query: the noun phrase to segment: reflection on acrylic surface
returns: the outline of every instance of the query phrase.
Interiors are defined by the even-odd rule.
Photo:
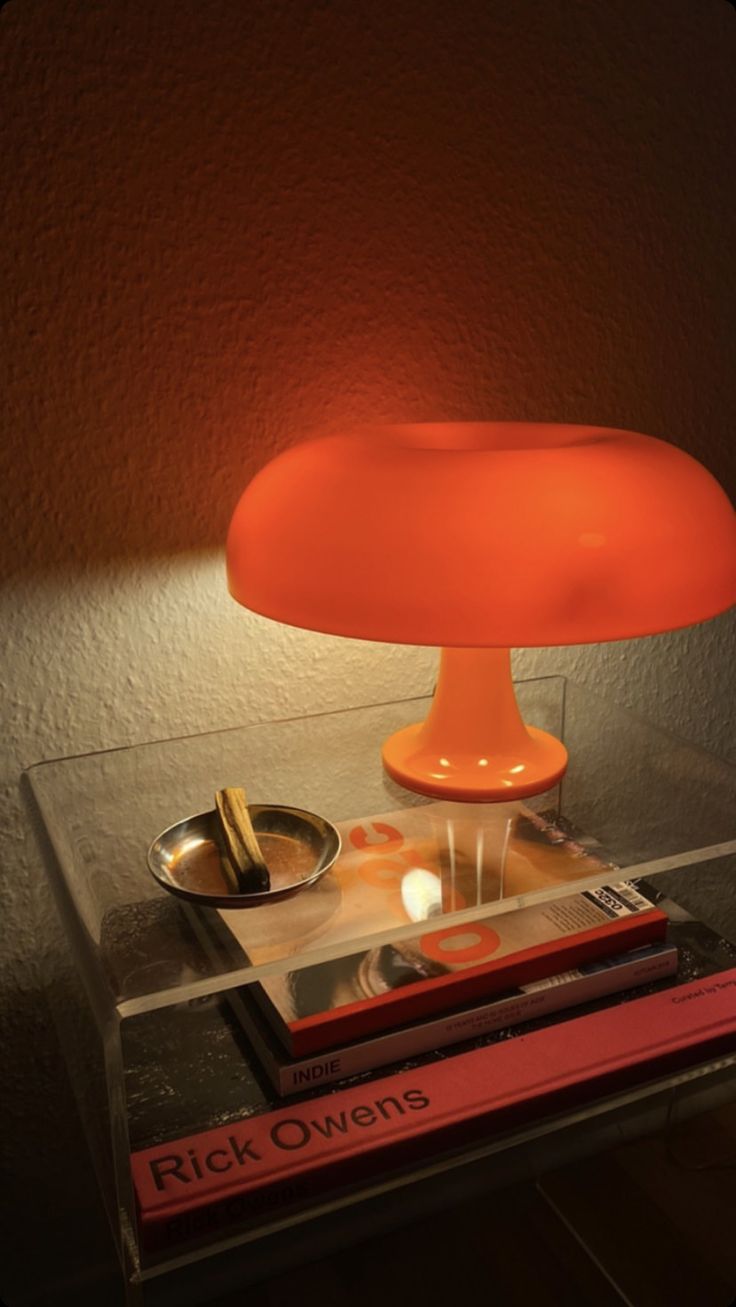
[[[289,1006],[314,1010],[387,992],[419,978],[433,977],[484,961],[495,954],[528,943],[511,939],[513,914],[504,914],[504,946],[500,946],[498,931],[491,920],[441,926],[444,914],[552,885],[573,884],[605,869],[616,870],[600,851],[521,804],[475,805],[440,802],[341,824],[342,852],[331,873],[316,887],[324,897],[331,891],[330,909],[321,914],[310,910],[313,890],[290,903],[261,909],[251,915],[222,911],[223,918],[253,965],[300,953],[318,940],[320,947],[355,942],[348,955],[264,981],[290,991]],[[437,923],[431,931],[356,952],[361,940],[412,922]],[[546,914],[565,912],[562,899],[539,907],[540,923]],[[308,992],[316,984],[320,994]]]

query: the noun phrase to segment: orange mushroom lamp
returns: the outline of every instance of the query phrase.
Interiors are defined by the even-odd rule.
[[[516,703],[510,669],[510,647],[567,645],[638,637],[696,623],[728,609],[736,598],[736,515],[723,489],[699,462],[666,441],[624,430],[555,424],[478,422],[384,426],[298,444],[273,460],[249,483],[233,515],[227,542],[228,582],[233,597],[248,608],[289,625],[369,640],[442,646],[439,677],[428,718],[389,737],[382,748],[385,769],[400,785],[428,795],[478,802],[521,798],[553,786],[566,769],[567,751],[557,738],[523,722]]]

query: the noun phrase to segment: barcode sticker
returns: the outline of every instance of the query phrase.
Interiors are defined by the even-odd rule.
[[[614,918],[624,917],[636,912],[644,911],[653,908],[651,902],[641,894],[628,882],[623,882],[610,886],[601,886],[583,893],[605,911],[609,917]]]

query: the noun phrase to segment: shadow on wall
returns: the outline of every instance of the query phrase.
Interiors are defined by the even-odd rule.
[[[733,493],[736,479],[732,453],[715,402],[704,412],[698,398],[722,390],[725,342],[733,337],[733,308],[721,262],[731,255],[722,165],[731,131],[724,118],[727,28],[683,16],[679,24],[648,3],[594,18],[565,5],[492,7],[473,0],[462,9],[407,0],[381,16],[367,2],[336,9],[214,2],[208,6],[168,3],[136,10],[75,9],[73,23],[50,4],[40,27],[38,6],[8,6],[1,17],[10,60],[7,167],[16,182],[8,199],[10,340],[6,353],[8,420],[4,444],[2,570],[30,572],[221,545],[237,496],[254,471],[278,450],[314,429],[327,433],[351,421],[498,418],[591,421],[667,435],[700,457]]]

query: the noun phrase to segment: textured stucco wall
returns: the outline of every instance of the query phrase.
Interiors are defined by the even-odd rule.
[[[347,420],[498,417],[601,422],[667,436],[703,460],[734,496],[733,383],[736,367],[736,289],[733,256],[736,15],[723,0],[620,0],[602,5],[556,0],[310,4],[294,0],[159,0],[154,4],[14,0],[2,9],[4,226],[3,432],[0,452],[3,690],[0,1009],[6,1024],[5,1119],[13,1124],[63,1093],[38,1006],[29,889],[37,867],[16,793],[20,768],[41,758],[204,729],[295,710],[376,700],[429,689],[434,659],[428,650],[393,650],[290,631],[247,615],[228,599],[222,576],[222,544],[230,512],[247,477],[265,458],[308,431],[335,431]],[[728,615],[695,630],[632,645],[517,654],[517,672],[566,670],[733,759],[734,620]]]

